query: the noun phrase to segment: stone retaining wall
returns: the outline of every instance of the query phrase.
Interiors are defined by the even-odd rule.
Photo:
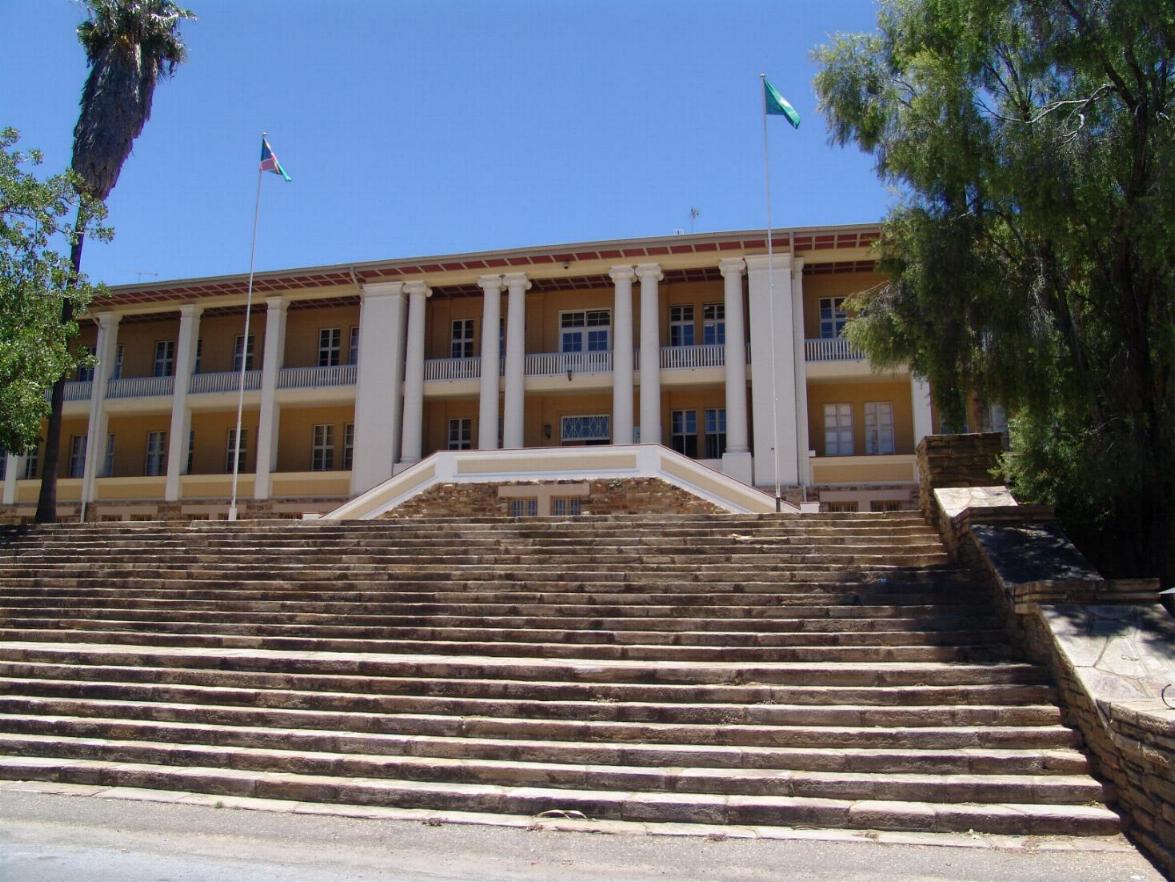
[[[918,443],[916,451],[919,479],[919,501],[924,516],[931,517],[933,513],[932,488],[985,487],[994,484],[993,474],[1003,449],[1003,436],[999,433],[974,433],[954,435],[927,435]]]

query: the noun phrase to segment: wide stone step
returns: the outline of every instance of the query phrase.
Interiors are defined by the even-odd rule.
[[[486,811],[529,816],[552,809],[579,810],[589,817],[631,820],[886,829],[965,830],[988,833],[1111,835],[1119,829],[1118,817],[1106,809],[1088,806],[1044,806],[1029,804],[941,804],[780,796],[755,796],[683,793],[641,793],[536,787],[505,787],[498,785],[363,779],[190,766],[186,767],[49,757],[0,757],[0,777],[185,790],[218,794],[356,804]]]
[[[579,764],[712,768],[789,769],[810,771],[886,773],[909,772],[922,774],[1081,775],[1088,773],[1088,760],[1078,751],[1064,748],[1040,749],[961,748],[952,750],[737,746],[677,744],[656,744],[494,739],[285,728],[161,722],[102,717],[29,716],[0,714],[0,732],[113,739],[386,755]]]
[[[1051,726],[1060,723],[1059,709],[1052,705],[945,705],[889,707],[882,705],[805,705],[720,703],[694,704],[644,701],[583,701],[356,693],[283,689],[248,689],[195,685],[0,678],[0,695],[192,704],[207,704],[262,708],[307,709],[353,713],[399,715],[495,716],[532,719],[678,723],[723,725],[940,727],[945,726]]]
[[[0,627],[0,641],[90,642],[239,649],[291,649],[305,651],[453,654],[465,651],[480,655],[528,657],[657,660],[768,661],[874,661],[897,662],[995,660],[1011,657],[1010,646],[994,643],[941,646],[825,646],[803,647],[759,646],[687,646],[602,643],[568,644],[564,643],[369,639],[261,636],[206,633],[179,634],[105,627],[102,623],[73,622],[74,627],[36,628]]]
[[[158,742],[0,733],[0,755],[62,757],[119,762],[285,772],[300,774],[436,782],[458,782],[517,787],[541,787],[644,792],[680,792],[821,798],[920,801],[934,803],[1030,803],[1044,805],[1078,804],[1103,799],[1102,786],[1085,775],[951,775],[916,773],[813,772],[801,770],[753,769],[671,768],[401,756],[163,743]]]

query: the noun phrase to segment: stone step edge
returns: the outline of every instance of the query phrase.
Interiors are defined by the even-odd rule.
[[[381,774],[380,765],[439,769],[449,773],[463,769],[476,770],[489,775],[517,770],[535,775],[582,775],[587,781],[595,775],[637,779],[644,776],[662,776],[664,786],[651,788],[627,781],[628,787],[612,787],[602,792],[661,793],[695,793],[709,795],[756,795],[739,791],[691,790],[681,785],[691,778],[732,779],[740,784],[766,782],[793,782],[836,790],[837,785],[858,782],[879,785],[894,783],[931,790],[937,787],[967,786],[1041,789],[1030,805],[1085,805],[1091,800],[1085,792],[1077,802],[1063,792],[1070,788],[1102,794],[1102,785],[1088,774],[1051,774],[945,773],[834,771],[777,768],[744,768],[681,766],[665,769],[656,766],[423,756],[207,744],[200,742],[173,743],[138,739],[107,739],[90,736],[0,732],[0,762],[6,755],[4,747],[29,745],[81,749],[141,751],[175,750],[187,761],[203,754],[238,757],[245,763],[198,767],[253,772],[269,771],[247,763],[301,759],[321,763],[341,762],[372,767],[365,774],[348,773],[328,776],[350,779],[403,780],[420,783],[487,783],[443,776],[398,778],[395,774]],[[54,756],[50,753],[20,753],[6,754],[26,758]],[[1007,804],[1002,800],[974,798],[974,804]],[[575,785],[548,785],[555,790],[578,790]],[[136,763],[173,767],[171,763],[140,761]],[[103,759],[98,762],[128,762],[124,760]],[[192,767],[186,761],[176,767]],[[537,786],[532,784],[498,786]],[[935,805],[952,801],[940,800]]]
[[[410,797],[432,794],[454,800],[502,802],[505,814],[517,814],[521,804],[540,812],[555,809],[575,810],[576,805],[604,807],[622,820],[738,823],[739,813],[789,812],[797,821],[790,825],[866,829],[915,829],[933,832],[970,830],[998,833],[1012,829],[1053,835],[1081,824],[1090,824],[1093,835],[1111,835],[1120,831],[1120,817],[1105,807],[1084,805],[1046,806],[1019,803],[943,804],[870,800],[840,800],[821,798],[733,796],[685,793],[626,793],[470,784],[446,785],[408,781],[383,781],[271,772],[240,772],[236,770],[93,761],[43,757],[0,757],[0,778],[20,780],[24,777],[110,778],[134,781],[137,777],[161,778],[178,789],[196,783],[203,792],[330,802],[348,802],[335,788],[351,791],[352,796],[384,797],[399,793]]]

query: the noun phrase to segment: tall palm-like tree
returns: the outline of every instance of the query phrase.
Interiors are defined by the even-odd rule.
[[[81,97],[79,118],[74,133],[72,164],[81,194],[103,202],[116,184],[122,167],[150,115],[154,90],[160,76],[171,76],[187,54],[178,29],[182,21],[196,19],[192,12],[168,0],[84,0],[90,17],[77,28],[78,38],[85,50],[90,68]],[[65,377],[54,383],[43,461],[43,470],[36,519],[39,523],[56,520],[57,476]],[[75,279],[79,273],[87,219],[80,205],[71,256]],[[62,323],[73,321],[73,306],[67,298],[62,308]]]

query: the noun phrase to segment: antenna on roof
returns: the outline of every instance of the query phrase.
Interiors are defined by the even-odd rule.
[[[148,276],[153,278],[157,278],[160,274],[155,272],[137,271],[136,274],[138,277],[137,282],[142,283],[145,276]]]
[[[671,235],[677,236],[681,236],[685,235],[685,230],[682,228],[674,228]]]
[[[692,206],[689,211],[690,221],[690,232],[694,233],[695,223],[700,214],[700,209]]]

